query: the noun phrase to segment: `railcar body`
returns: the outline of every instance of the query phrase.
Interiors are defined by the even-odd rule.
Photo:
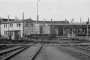
[[[42,38],[47,39],[54,38],[56,36],[55,27],[51,25],[43,24],[45,25],[41,24],[35,24],[33,28],[34,28],[34,30],[32,34],[30,36],[33,38]]]

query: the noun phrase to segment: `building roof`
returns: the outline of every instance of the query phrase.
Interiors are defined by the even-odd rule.
[[[19,23],[24,21],[22,20],[21,20],[9,19],[9,22],[8,19],[2,19],[2,20],[1,24],[5,24],[6,22],[6,24],[11,23]],[[29,23],[32,22],[35,22],[31,19],[25,19],[23,20]]]
[[[40,23],[48,23],[46,24],[55,23],[65,24],[69,24],[69,21],[38,21]],[[37,22],[37,21],[33,21],[36,22]]]
[[[21,20],[17,20],[13,21],[5,21],[0,24],[3,24],[14,23],[19,23],[24,21]]]
[[[8,21],[8,19],[4,18],[2,18],[2,21]],[[15,21],[15,19],[9,19],[9,21]]]
[[[69,21],[38,21],[40,23],[45,23],[49,24],[53,23],[60,24],[69,24]],[[23,22],[23,20],[19,20],[11,19],[8,21],[8,19],[1,19],[4,21],[0,23],[4,24],[7,23],[7,24],[10,23],[18,23]],[[27,21],[25,22],[30,23],[35,22],[36,24],[37,21],[31,19],[24,19],[24,21]]]
[[[71,25],[75,26],[76,24],[76,26],[81,25],[88,25],[85,23],[74,23],[64,24],[60,24],[56,23],[58,24],[52,24],[55,25],[59,25],[70,26],[68,25],[73,26]],[[90,24],[90,23],[88,24],[89,26]]]

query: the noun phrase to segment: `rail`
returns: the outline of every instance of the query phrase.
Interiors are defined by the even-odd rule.
[[[32,56],[30,59],[31,60],[35,60],[35,59],[41,50],[44,44],[42,44]]]
[[[3,53],[2,57],[0,59],[3,60],[8,60],[17,54],[29,47],[30,46],[23,46],[21,49],[21,47],[18,49],[16,49],[12,51],[6,52],[8,53]]]
[[[12,58],[16,55],[25,50],[31,46],[37,43],[33,43],[32,45],[23,45],[19,47],[8,50],[4,51],[0,53],[0,60],[8,60]]]
[[[3,52],[0,53],[0,60],[9,60],[23,51],[30,47],[31,45],[24,45],[16,48],[10,49],[12,50],[7,50]],[[42,44],[34,53],[31,57],[30,60],[35,60],[35,59],[41,50],[44,44]],[[31,44],[33,45],[35,44]]]

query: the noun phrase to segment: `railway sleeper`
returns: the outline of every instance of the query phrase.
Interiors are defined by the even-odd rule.
[[[9,60],[10,59],[21,52],[29,47],[30,46],[25,46],[17,50],[13,53],[2,59],[5,60]]]
[[[22,48],[24,46],[20,46],[20,47],[13,49],[9,50],[9,51],[2,52],[1,51],[0,56],[4,54],[6,54],[12,51]]]

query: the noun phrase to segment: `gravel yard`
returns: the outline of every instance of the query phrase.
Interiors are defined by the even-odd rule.
[[[76,58],[75,58],[70,55],[58,50],[58,49],[55,48],[55,45],[54,47],[50,46],[44,46],[43,49],[36,59],[37,60],[80,60]]]

